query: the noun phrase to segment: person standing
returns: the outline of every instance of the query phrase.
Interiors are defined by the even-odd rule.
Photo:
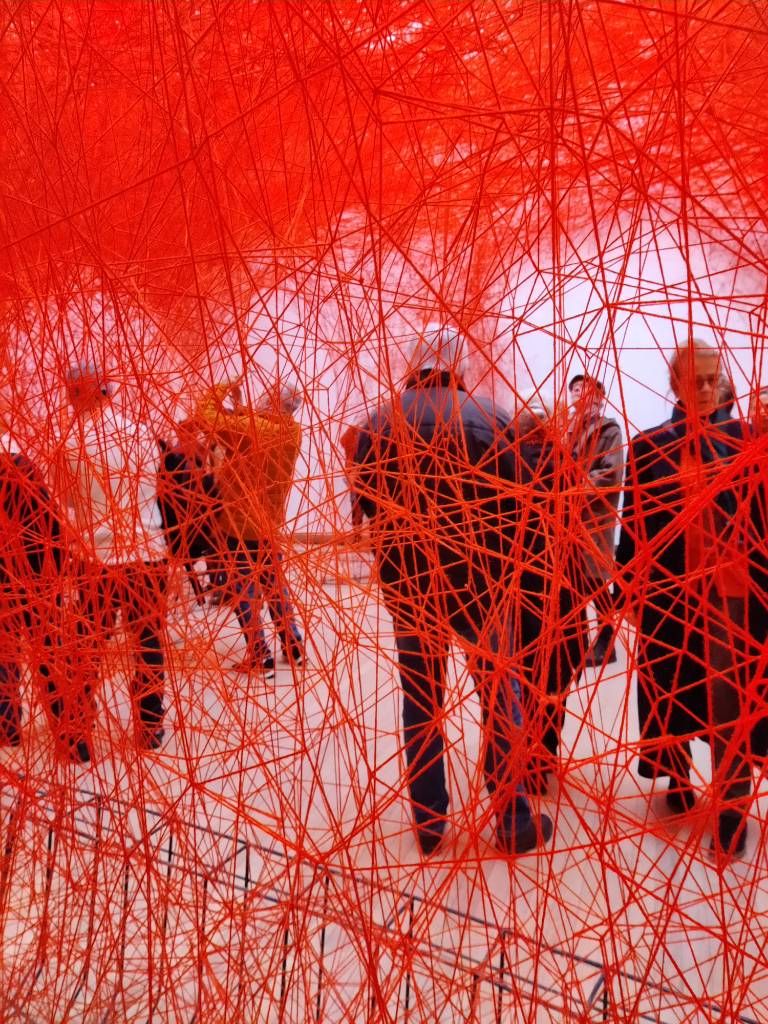
[[[732,463],[740,447],[731,422],[718,420],[720,359],[718,351],[696,340],[679,349],[670,363],[670,383],[677,401],[670,419],[632,439],[628,461],[618,556],[626,605],[637,622],[637,697],[640,726],[640,775],[647,778],[668,777],[667,804],[673,813],[691,810],[697,797],[692,782],[690,740],[697,736],[709,742],[712,756],[715,822],[712,851],[723,858],[743,852],[747,838],[746,815],[751,787],[751,771],[746,750],[744,657],[743,653],[750,560],[740,523],[744,497]]]
[[[166,549],[157,501],[156,489],[159,449],[148,427],[121,415],[113,405],[111,391],[102,373],[91,363],[72,366],[66,380],[68,400],[74,414],[64,444],[62,496],[77,543],[79,614],[77,626],[78,656],[72,666],[80,693],[84,717],[81,747],[90,756],[94,689],[98,683],[103,645],[115,626],[120,611],[129,638],[134,670],[131,685],[135,740],[141,750],[157,749],[164,739],[164,643],[167,570]]]
[[[466,654],[482,708],[485,779],[495,813],[497,846],[506,854],[522,853],[550,840],[553,822],[545,815],[534,816],[522,786],[525,756],[521,734],[520,691],[509,665],[510,603],[515,574],[522,560],[517,502],[514,493],[517,465],[505,434],[509,421],[485,402],[469,394],[461,378],[464,341],[452,328],[430,330],[415,346],[404,390],[371,414],[358,439],[354,484],[362,511],[368,517],[383,600],[393,622],[403,696],[403,741],[414,826],[421,851],[427,856],[438,847],[444,832],[449,798],[445,777],[442,714],[448,656],[452,641],[459,641]]]
[[[26,639],[34,682],[44,683],[40,688],[57,741],[62,723],[66,729],[69,702],[59,675],[61,643],[61,573],[64,561],[61,523],[43,476],[15,439],[9,425],[9,417],[4,408],[0,417],[0,560],[0,635],[2,642],[0,653],[0,745],[18,746],[21,741],[21,638]],[[76,760],[84,760],[76,738],[64,751]]]
[[[205,560],[209,582],[207,589],[215,595],[220,594],[221,579],[220,564],[222,544],[218,528],[220,502],[213,475],[206,463],[207,454],[186,421],[177,424],[177,442],[172,445],[160,441],[161,461],[157,481],[158,504],[169,552],[182,563],[198,603],[204,604],[204,592],[195,570],[195,562]]]
[[[565,526],[562,512],[570,460],[554,442],[555,429],[550,411],[538,398],[524,406],[515,418],[511,438],[519,466],[518,479],[525,484],[528,499],[526,512],[529,536],[525,543],[526,566],[522,575],[517,613],[520,625],[516,633],[524,673],[525,721],[529,752],[526,786],[529,792],[545,793],[548,788],[550,775],[555,771],[565,716],[565,703],[569,687],[584,663],[587,630],[586,603],[573,577],[569,546],[563,543]]]
[[[768,757],[768,486],[765,473],[765,461],[768,454],[768,388],[761,387],[752,394],[749,409],[749,422],[746,432],[749,450],[747,490],[748,494],[746,505],[748,509],[747,526],[751,536],[750,551],[750,585],[747,609],[754,691],[753,696],[754,707],[751,740],[752,753],[762,758]]]
[[[285,524],[285,511],[301,443],[301,429],[294,416],[300,402],[298,390],[278,381],[271,382],[255,410],[244,404],[239,380],[212,389],[199,405],[194,417],[194,425],[206,435],[209,448],[214,452],[214,476],[220,500],[219,524],[229,553],[227,590],[246,638],[247,652],[241,667],[273,674],[275,662],[261,623],[260,610],[264,597],[278,634],[284,658],[296,666],[303,660],[303,638],[295,618],[282,566],[282,534]]]
[[[605,390],[602,383],[587,376],[576,374],[569,383],[572,413],[568,429],[568,444],[574,463],[574,499],[568,529],[579,531],[570,538],[574,555],[576,577],[581,579],[581,590],[585,601],[592,601],[597,615],[598,629],[594,643],[587,654],[586,664],[593,667],[615,662],[613,580],[615,573],[616,533],[624,467],[624,453],[620,426],[616,420],[604,414]]]

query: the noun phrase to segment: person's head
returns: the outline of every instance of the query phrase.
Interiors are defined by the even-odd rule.
[[[728,374],[721,372],[718,388],[718,405],[727,411],[731,411],[736,401],[735,385]]]
[[[669,363],[670,385],[676,398],[689,413],[702,417],[710,416],[720,406],[721,386],[721,359],[717,349],[697,339],[693,339],[688,343],[677,350]]]
[[[255,406],[257,412],[268,413],[284,416],[293,416],[301,406],[303,399],[303,394],[297,381],[290,377],[271,379],[265,387]]]
[[[465,340],[458,330],[448,326],[431,323],[416,341],[408,362],[408,376],[429,374],[430,372],[441,373],[448,373],[457,378],[462,378],[466,349]]]
[[[103,375],[93,363],[78,363],[69,368],[66,379],[66,388],[68,400],[77,415],[94,411],[110,398],[110,389]]]
[[[750,401],[749,412],[749,419],[754,429],[762,433],[768,433],[768,387],[762,387],[753,394]]]
[[[537,397],[532,397],[521,405],[516,414],[514,423],[516,436],[522,440],[526,440],[532,443],[543,441],[551,418],[551,413],[544,401]]]
[[[576,409],[586,412],[599,411],[605,398],[605,388],[601,382],[587,375],[577,373],[569,382],[569,392],[572,406]]]

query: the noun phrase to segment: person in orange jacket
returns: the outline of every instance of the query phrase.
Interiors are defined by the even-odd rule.
[[[270,386],[256,408],[244,404],[239,380],[212,389],[199,406],[193,421],[207,436],[214,455],[215,477],[221,503],[219,521],[231,557],[226,587],[249,645],[243,668],[260,668],[270,674],[274,668],[274,658],[265,637],[259,615],[262,598],[266,598],[271,618],[277,629],[284,657],[297,665],[303,659],[303,639],[293,613],[283,572],[280,533],[285,523],[285,509],[301,444],[301,430],[293,415],[301,402],[296,389],[277,383]]]

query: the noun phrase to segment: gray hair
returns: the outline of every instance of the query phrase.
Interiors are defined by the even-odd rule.
[[[456,329],[446,325],[430,324],[416,342],[408,362],[408,373],[415,373],[431,370],[461,373],[466,353],[465,339]]]

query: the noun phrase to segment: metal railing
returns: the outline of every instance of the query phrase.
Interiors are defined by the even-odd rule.
[[[507,1022],[511,1005],[534,1007],[552,1020],[594,1022],[629,1019],[611,992],[616,985],[633,988],[645,998],[698,1009],[713,1019],[725,1019],[718,1003],[698,1001],[666,985],[501,927],[487,919],[368,878],[356,872],[176,816],[172,828],[165,813],[82,788],[76,790],[77,806],[66,808],[72,836],[116,860],[123,856],[120,917],[128,916],[135,897],[134,860],[155,856],[154,871],[163,873],[169,883],[178,871],[198,892],[198,927],[204,935],[212,899],[220,910],[234,901],[247,901],[249,912],[258,916],[273,909],[273,942],[280,950],[270,1009],[262,1019],[283,1022],[302,1019],[321,1022],[346,1018],[326,1007],[335,990],[333,966],[328,964],[330,935],[340,932],[355,938],[344,955],[366,947],[393,951],[393,965],[401,947],[408,951],[399,964],[401,982],[395,995],[383,1000],[372,979],[365,980],[371,962],[357,958],[358,1008],[363,987],[370,986],[366,1014],[355,1019],[417,1021],[425,987],[462,994],[464,1020]],[[0,876],[0,907],[7,916],[9,892],[29,874],[26,864],[15,882],[12,869],[25,826],[46,831],[45,882],[50,887],[58,847],[68,828],[49,793],[6,792],[0,803],[7,816]],[[437,912],[480,935],[487,948],[476,956],[417,936],[416,924],[422,911]],[[352,890],[361,907],[385,891],[391,901],[392,912],[381,921],[355,919],[331,908],[335,898]],[[553,977],[559,964],[569,985],[548,982],[515,968],[510,951],[534,944],[534,962],[540,966],[545,960]],[[672,1024],[673,1017],[638,1006],[634,1020]],[[216,858],[186,855],[185,850],[201,851],[207,847],[229,851]],[[68,998],[74,1006],[87,986],[85,977]],[[734,1024],[759,1024],[749,1016],[733,1015]],[[42,962],[31,969],[30,980],[39,979]],[[290,907],[299,927],[279,908]],[[97,921],[84,922],[84,932],[89,935]],[[307,962],[296,969],[297,959],[307,954]],[[200,1019],[196,1010],[188,1018],[189,1024]],[[167,909],[161,929],[169,927]]]

